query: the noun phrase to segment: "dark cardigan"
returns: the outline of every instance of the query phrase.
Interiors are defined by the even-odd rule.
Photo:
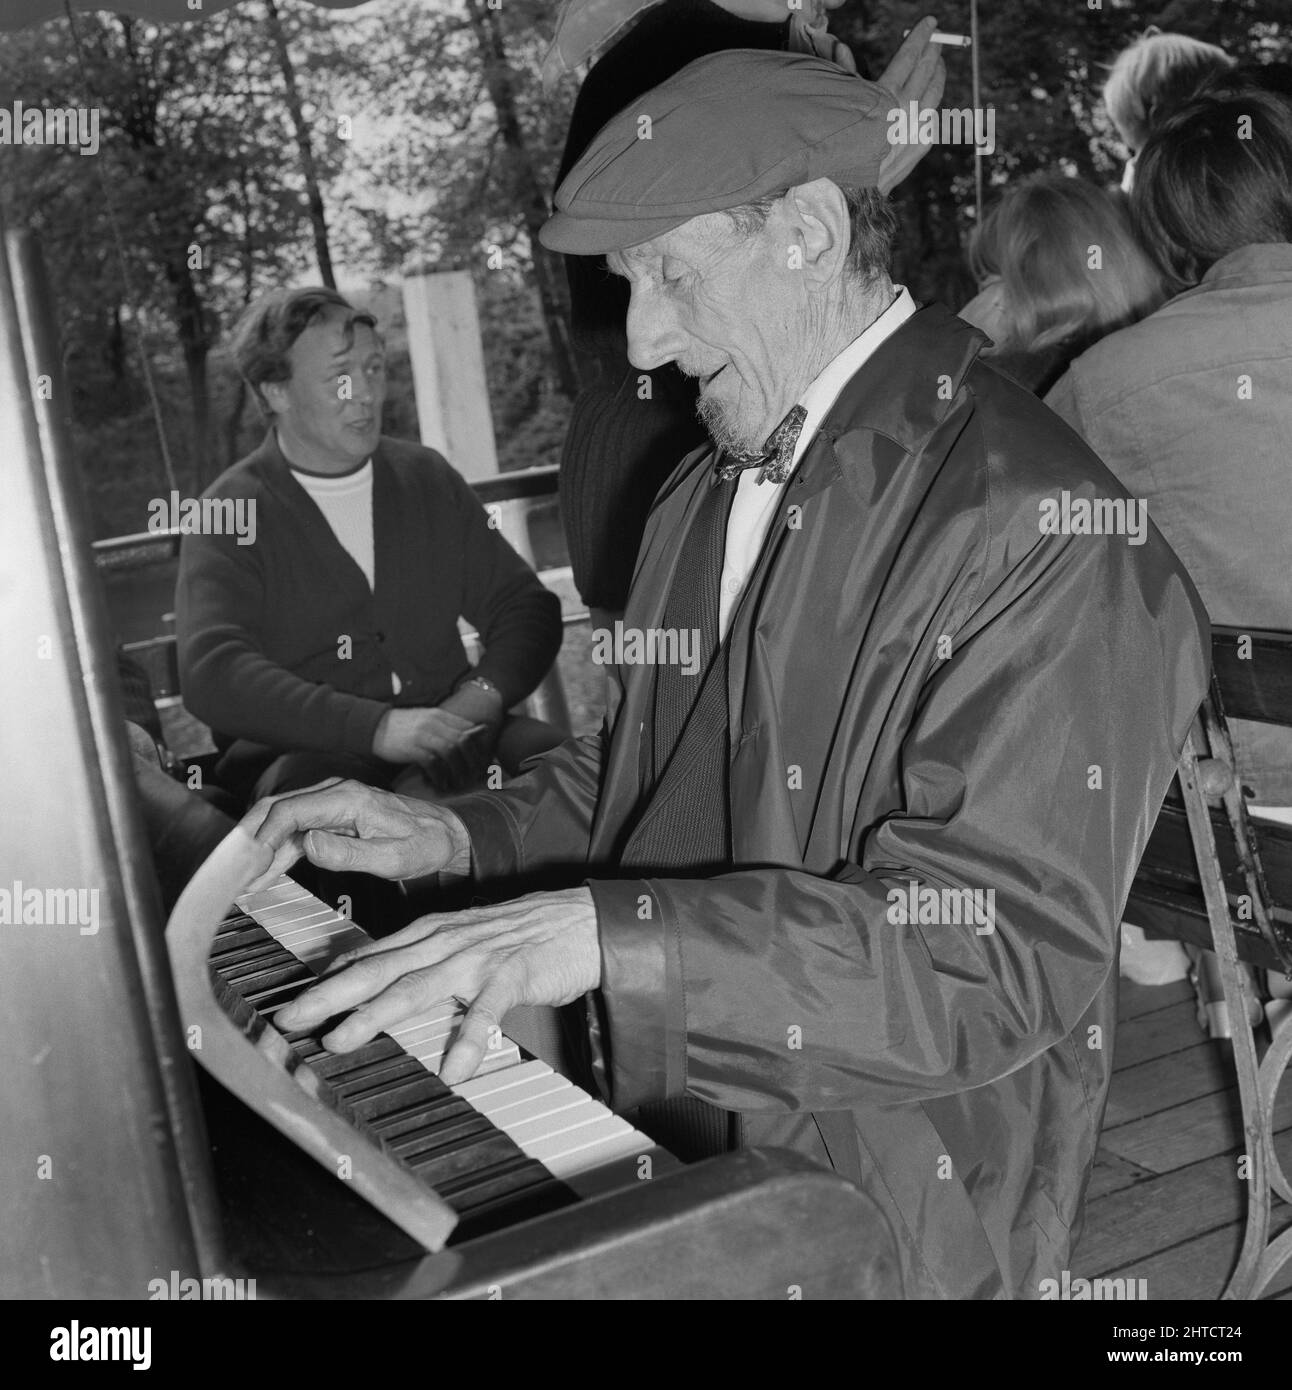
[[[470,487],[437,452],[383,437],[373,455],[375,593],[316,505],[291,474],[271,429],[263,445],[212,483],[204,496],[255,499],[255,544],[241,545],[231,535],[188,535],[182,541],[176,607],[181,685],[186,708],[213,728],[222,747],[238,737],[286,750],[305,749],[370,755],[376,727],[389,707],[435,706],[470,669],[456,621],[461,614],[476,628],[486,649],[476,670],[499,688],[508,707],[531,692],[556,658],[562,635],[560,604],[489,522]],[[392,695],[392,671],[401,679],[400,695]]]

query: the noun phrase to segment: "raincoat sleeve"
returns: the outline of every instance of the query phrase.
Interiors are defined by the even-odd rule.
[[[474,793],[447,799],[443,804],[462,819],[471,838],[472,874],[479,881],[505,879],[541,868],[563,864],[578,865],[586,863],[600,782],[605,733],[569,740],[526,764],[523,774],[496,791]]]
[[[788,868],[757,868],[709,878],[593,882],[603,954],[603,982],[591,1015],[602,1086],[616,1109],[686,1093],[731,1110],[838,1110],[862,1104],[925,1100],[993,1082],[1068,1036],[1115,968],[1119,914],[1205,683],[1205,615],[1172,555],[1154,534],[1142,549],[1119,537],[1055,536],[1018,558],[960,627],[949,660],[933,664],[901,744],[902,811],[866,828],[833,871],[823,876]],[[981,915],[955,926],[953,909],[922,921],[921,889],[980,889]]]

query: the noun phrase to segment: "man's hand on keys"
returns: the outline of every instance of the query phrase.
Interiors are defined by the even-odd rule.
[[[420,918],[396,934],[337,958],[326,977],[277,1015],[276,1022],[289,1029],[310,1028],[346,1010],[354,1011],[322,1040],[331,1051],[351,1051],[410,1016],[451,998],[468,1005],[467,1015],[439,1073],[450,1084],[473,1076],[507,1012],[519,1005],[558,1005],[571,1002],[600,984],[601,960],[595,908],[588,888],[530,895],[504,904]],[[241,826],[274,852],[271,866],[247,891],[262,889],[303,856],[323,869],[364,871],[388,879],[420,877],[438,871],[467,872],[470,862],[470,842],[464,824],[445,808],[335,778],[310,789],[260,801],[244,818]]]
[[[350,780],[330,779],[315,787],[261,800],[243,817],[242,827],[274,852],[270,868],[247,891],[261,889],[303,857],[321,868],[337,871],[360,871],[385,879],[416,878],[443,870],[464,875],[470,869],[470,841],[465,827],[455,814],[437,805],[378,790]]]
[[[389,937],[340,956],[322,981],[276,1015],[276,1024],[291,1030],[311,1028],[348,1009],[353,1011],[321,1040],[331,1052],[349,1052],[414,1015],[448,999],[459,999],[469,1010],[441,1067],[439,1076],[450,1085],[473,1076],[508,1014],[517,1005],[558,1005],[571,1002],[600,984],[601,966],[595,907],[588,888],[532,894],[498,906],[423,917]]]

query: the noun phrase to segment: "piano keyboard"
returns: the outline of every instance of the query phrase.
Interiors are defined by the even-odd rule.
[[[681,1166],[676,1159],[542,1061],[524,1055],[514,1041],[502,1036],[471,1079],[448,1087],[434,1075],[465,1014],[460,1005],[450,1002],[431,1008],[352,1054],[328,1054],[311,1034],[284,1034],[296,1067],[306,1067],[336,1107],[465,1217],[480,1217],[517,1201],[542,1209],[621,1188]],[[268,1021],[341,953],[371,941],[366,932],[284,875],[267,889],[236,900],[246,917],[227,921],[211,950],[211,969],[223,990]]]

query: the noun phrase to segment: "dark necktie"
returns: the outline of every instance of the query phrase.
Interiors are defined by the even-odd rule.
[[[763,454],[736,457],[721,452],[714,464],[714,478],[695,513],[683,541],[665,607],[664,626],[669,633],[697,636],[698,670],[689,674],[677,663],[656,668],[647,757],[642,761],[650,782],[644,810],[621,855],[622,866],[659,871],[711,871],[728,866],[730,853],[730,816],[727,792],[728,764],[727,649],[718,636],[722,576],[728,518],[738,479],[750,466],[763,469],[759,480],[785,481],[807,413],[797,404],[768,438]]]
[[[728,516],[736,488],[733,481],[712,480],[684,538],[665,607],[663,627],[672,634],[694,634],[695,669],[689,674],[679,662],[656,667],[646,766],[649,782],[642,816],[621,857],[621,865],[667,872],[721,864],[730,853],[726,791],[727,712],[725,651],[718,639],[720,589]]]
[[[676,665],[656,668],[649,745],[650,786],[643,811],[620,856],[620,867],[650,874],[676,875],[720,872],[731,867],[731,833],[728,791],[729,735],[727,643],[718,638],[721,583],[728,517],[739,477],[746,467],[759,466],[776,481],[784,481],[804,417],[798,406],[769,440],[768,457],[731,461],[719,455],[712,480],[684,537],[665,609],[665,628],[698,630],[699,670],[689,676]],[[686,1095],[637,1107],[633,1123],[678,1157],[690,1163],[740,1146],[741,1117]]]

